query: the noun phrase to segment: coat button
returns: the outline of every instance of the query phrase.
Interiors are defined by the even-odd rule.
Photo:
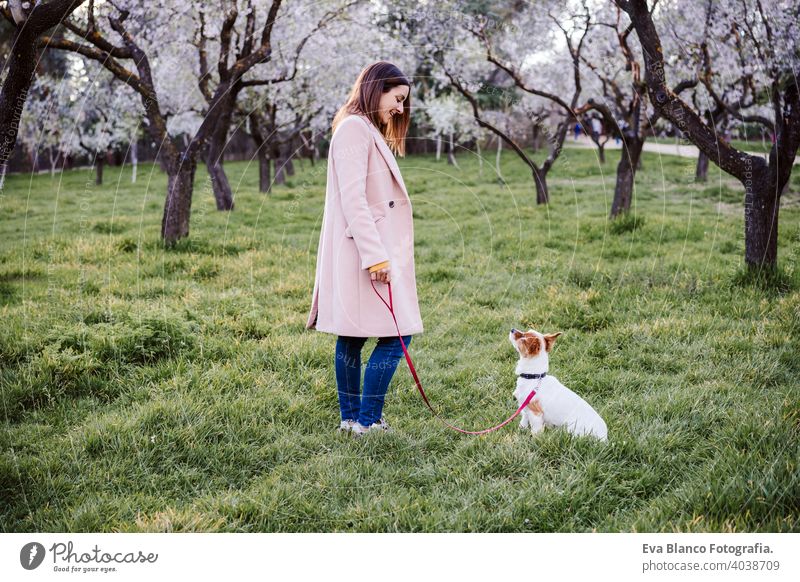
[[[394,207],[395,203],[393,200],[389,202],[389,207],[392,208]]]

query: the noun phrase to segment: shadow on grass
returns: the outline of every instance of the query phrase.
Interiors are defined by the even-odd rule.
[[[800,288],[797,275],[788,271],[782,267],[753,267],[745,266],[738,270],[733,276],[731,281],[733,286],[743,288],[753,288],[766,292],[771,295],[781,295],[789,293]]]

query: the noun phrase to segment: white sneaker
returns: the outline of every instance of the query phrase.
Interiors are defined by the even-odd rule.
[[[343,433],[349,432],[352,430],[353,426],[357,424],[357,422],[353,420],[344,420],[340,422],[340,427],[336,430]]]
[[[374,430],[382,430],[388,432],[392,430],[386,421],[382,416],[378,422],[372,424],[370,428]]]
[[[369,432],[389,432],[391,429],[383,417],[378,422],[374,423],[368,427],[366,427],[357,422],[352,426],[351,431],[352,436],[359,437]]]
[[[369,428],[362,426],[359,422],[355,422],[351,428],[350,431],[351,436],[356,437],[360,437],[368,432],[369,432]]]

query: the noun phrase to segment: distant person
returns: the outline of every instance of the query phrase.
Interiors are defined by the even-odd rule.
[[[602,124],[599,118],[595,117],[591,119],[591,125],[593,138],[596,142],[598,140],[602,132]]]
[[[576,123],[574,127],[574,140],[576,141],[578,140],[581,133],[581,127],[580,123]]]

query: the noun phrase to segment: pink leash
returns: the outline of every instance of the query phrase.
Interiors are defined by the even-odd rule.
[[[419,392],[424,401],[435,417],[448,427],[456,431],[466,434],[479,435],[488,433],[503,427],[514,419],[530,402],[535,395],[543,379],[539,379],[536,389],[531,392],[514,414],[498,425],[479,431],[470,431],[462,429],[451,424],[439,416],[430,403],[425,393],[405,344],[400,333],[396,318],[393,309],[393,301],[391,287],[391,282],[387,283],[389,290],[389,303],[386,302],[376,288],[372,279],[370,279],[373,288],[380,299],[388,308],[394,320],[406,360]]]

